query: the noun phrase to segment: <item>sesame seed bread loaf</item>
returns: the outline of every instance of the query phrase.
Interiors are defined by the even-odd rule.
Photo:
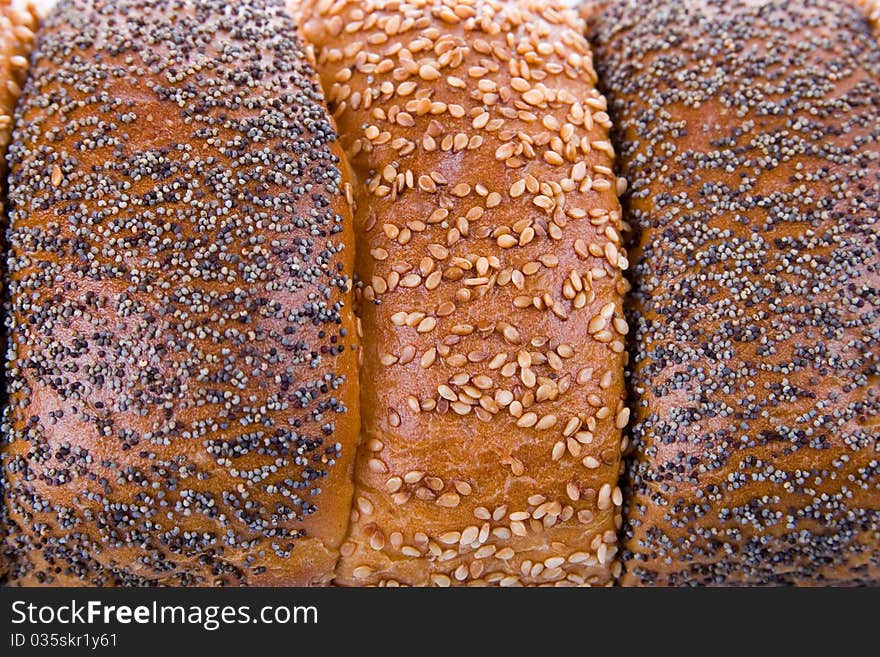
[[[4,490],[5,552],[15,559],[9,577],[14,584],[97,585],[319,584],[330,581],[348,520],[352,491],[352,461],[358,434],[356,329],[352,305],[353,233],[338,145],[316,80],[281,0],[63,0],[45,21],[19,108],[10,156],[9,393],[0,471]]]
[[[630,585],[757,584],[863,584],[880,582],[880,468],[877,439],[880,426],[880,317],[878,231],[880,193],[880,50],[856,4],[833,0],[630,0],[608,2],[590,17],[597,65],[615,123],[621,170],[631,185],[624,209],[637,237],[632,247],[632,341],[635,455],[628,468],[623,583]]]
[[[615,573],[616,533],[621,523],[619,477],[622,426],[629,416],[622,399],[626,325],[621,312],[627,262],[621,246],[621,221],[605,100],[595,88],[595,74],[580,20],[557,0],[363,0],[308,0],[297,4],[341,138],[359,183],[355,193],[359,286],[357,290],[363,347],[361,386],[363,425],[351,529],[336,576],[342,585],[533,585],[610,584]]]
[[[0,154],[5,153],[11,135],[13,123],[13,110],[20,94],[29,63],[28,55],[32,47],[38,20],[36,10],[29,6],[23,8],[9,0],[0,0]],[[0,176],[5,177],[6,171],[6,159],[0,156]]]

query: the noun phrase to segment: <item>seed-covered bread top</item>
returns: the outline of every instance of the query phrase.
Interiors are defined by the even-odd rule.
[[[863,13],[854,3],[831,0],[633,0],[604,2],[592,18],[598,68],[616,126],[621,169],[631,185],[625,206],[636,236],[632,250],[634,454],[629,466],[625,530],[625,584],[783,584],[880,582],[880,462],[878,458],[880,261],[877,224],[880,207],[880,52]]]
[[[359,424],[356,385],[356,334],[351,301],[353,228],[334,130],[296,31],[280,0],[113,0],[64,0],[45,22],[19,109],[11,148],[8,388],[2,455],[4,552],[14,559],[9,579],[18,584],[180,585],[325,583],[331,578],[352,503],[351,465]]]
[[[560,2],[521,0],[322,1],[304,3],[304,36],[313,45],[328,101],[360,185],[357,191],[359,306],[364,346],[361,394],[364,421],[351,530],[336,579],[341,584],[525,585],[608,584],[613,578],[621,499],[617,486],[622,430],[629,416],[622,400],[626,326],[621,309],[626,261],[605,100],[596,89],[592,58],[578,18]]]

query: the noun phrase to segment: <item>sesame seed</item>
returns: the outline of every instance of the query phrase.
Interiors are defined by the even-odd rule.
[[[544,92],[537,88],[534,88],[524,92],[522,95],[523,100],[532,105],[539,106],[543,104],[546,100]]]
[[[430,65],[426,64],[419,67],[419,76],[424,80],[429,81],[438,80],[441,76],[440,72],[434,67]]]

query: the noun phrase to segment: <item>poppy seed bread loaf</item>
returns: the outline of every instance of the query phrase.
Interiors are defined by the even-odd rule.
[[[608,95],[622,172],[631,186],[624,206],[632,228],[632,386],[634,454],[629,462],[624,531],[625,585],[763,584],[863,584],[880,582],[880,360],[880,253],[878,249],[880,194],[880,51],[859,6],[839,0],[634,0],[603,2],[589,16],[601,82]]]
[[[13,561],[9,579],[16,584],[130,585],[321,584],[330,581],[348,520],[358,426],[356,330],[352,308],[353,234],[340,151],[315,77],[281,1],[167,0],[63,0],[45,21],[19,108],[10,159],[8,403],[0,471],[4,490],[5,551]]]
[[[11,0],[0,0],[0,177],[4,178],[7,170],[6,161],[6,152],[13,126],[13,115],[29,63],[27,56],[32,46],[37,22],[36,12],[27,7],[23,10],[12,4]],[[6,223],[4,208],[5,194],[5,186],[0,185],[0,223],[5,231]],[[8,556],[0,549],[0,578],[5,577],[9,564]],[[5,405],[5,386],[0,398]],[[5,272],[5,262],[0,267],[0,272]],[[5,346],[5,331],[0,342]],[[4,530],[0,519],[0,537]]]

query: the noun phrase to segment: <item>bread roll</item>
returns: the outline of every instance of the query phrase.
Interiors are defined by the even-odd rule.
[[[635,0],[608,2],[592,19],[599,74],[616,124],[621,169],[631,185],[625,208],[638,237],[632,249],[634,457],[628,470],[624,585],[764,584],[863,584],[880,582],[880,467],[878,463],[880,318],[878,232],[880,194],[880,52],[861,10],[853,3],[830,0],[751,1]]]
[[[621,308],[627,263],[620,239],[622,227],[604,97],[596,89],[591,54],[576,16],[558,1],[308,0],[301,5],[304,37],[313,44],[326,95],[359,184],[356,193],[358,295],[363,345],[361,388],[363,427],[351,529],[336,576],[343,585],[497,585],[610,584],[614,572],[621,499],[618,483],[622,428],[627,422],[623,385],[626,327]]]
[[[95,585],[318,584],[330,580],[347,523],[352,495],[352,464],[358,429],[356,329],[352,309],[353,231],[340,155],[316,79],[281,0],[66,0],[46,19],[21,104],[10,156],[10,297],[9,394],[2,461],[7,553],[15,558],[10,577],[14,584]]]

